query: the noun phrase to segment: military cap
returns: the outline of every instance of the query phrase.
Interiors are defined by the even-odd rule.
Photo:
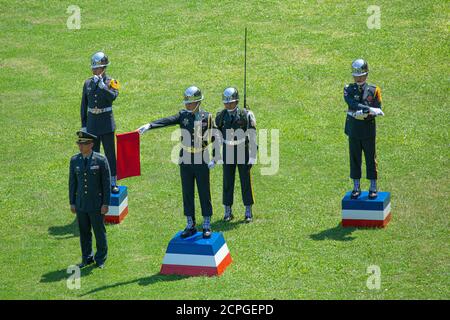
[[[98,137],[94,135],[82,130],[76,132],[78,138],[77,141],[78,144],[86,144],[93,143],[97,138]]]

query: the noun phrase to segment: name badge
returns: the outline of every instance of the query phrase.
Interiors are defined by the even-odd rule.
[[[94,165],[96,166],[91,166],[90,169],[93,170],[98,170],[99,169],[99,165]]]

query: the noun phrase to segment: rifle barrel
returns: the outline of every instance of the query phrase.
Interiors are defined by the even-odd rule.
[[[244,49],[244,108],[247,108],[246,97],[246,69],[247,45],[247,27],[245,27],[245,32]]]

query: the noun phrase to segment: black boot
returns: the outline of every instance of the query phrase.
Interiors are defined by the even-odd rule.
[[[377,190],[369,190],[369,193],[368,198],[372,200],[377,198]]]
[[[357,199],[361,194],[361,190],[359,187],[358,189],[354,189],[351,194],[351,199]]]
[[[116,194],[118,194],[120,191],[118,186],[116,185],[112,186],[111,187],[111,193]]]
[[[212,232],[210,228],[204,228],[203,231],[203,238],[208,239],[211,237]]]
[[[92,258],[90,259],[88,259],[87,261],[81,262],[80,264],[76,265],[81,269],[90,265],[94,263],[94,259]]]
[[[193,216],[192,219],[192,225],[193,226],[189,227],[189,216],[188,219],[188,225],[181,234],[181,238],[186,238],[192,236],[196,234],[197,230],[195,226],[196,226],[195,216]]]
[[[197,232],[197,230],[194,225],[193,227],[189,228],[185,228],[183,232],[181,234],[181,238],[187,238],[192,236],[196,234]]]

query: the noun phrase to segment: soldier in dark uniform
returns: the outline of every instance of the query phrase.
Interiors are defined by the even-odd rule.
[[[210,238],[211,234],[210,219],[213,213],[212,209],[210,187],[210,174],[209,170],[214,167],[214,162],[210,159],[208,145],[212,140],[212,115],[200,108],[201,102],[204,98],[199,88],[192,86],[187,88],[184,94],[184,98],[185,110],[181,110],[175,115],[157,120],[142,126],[138,130],[141,135],[147,131],[168,126],[179,125],[182,130],[180,157],[179,160],[183,198],[184,214],[187,218],[187,225],[180,237],[186,238],[193,235],[197,232],[196,227],[194,202],[195,182],[196,182],[199,195],[203,219],[203,238]]]
[[[349,139],[350,169],[350,178],[353,179],[354,185],[351,198],[356,200],[361,194],[360,182],[361,176],[362,152],[364,150],[367,177],[370,181],[369,198],[374,200],[377,196],[377,173],[376,150],[376,129],[375,116],[384,115],[381,110],[382,104],[381,89],[377,86],[365,83],[369,72],[367,61],[362,59],[358,59],[352,62],[352,73],[355,82],[344,87],[344,99],[348,106],[345,128],[345,133]]]
[[[233,87],[225,88],[222,98],[225,108],[216,114],[215,123],[216,127],[221,133],[223,148],[223,202],[225,210],[224,221],[231,221],[234,217],[232,213],[236,167],[238,168],[240,179],[242,197],[245,208],[245,222],[251,222],[253,218],[252,211],[252,206],[254,203],[254,199],[251,175],[251,169],[256,160],[256,154],[257,150],[256,141],[256,120],[254,115],[249,109],[238,107],[239,99],[239,94],[237,89]]]
[[[88,132],[97,136],[93,151],[100,152],[100,143],[102,143],[106,157],[110,165],[111,175],[111,187],[113,193],[119,193],[119,188],[117,187],[116,168],[115,139],[115,132],[116,127],[112,110],[112,104],[119,94],[119,85],[118,81],[108,76],[105,72],[106,68],[110,63],[107,56],[102,52],[96,52],[91,59],[91,67],[93,76],[86,80],[84,84],[81,103],[81,116],[82,130]]]
[[[72,213],[76,213],[80,232],[80,240],[82,255],[82,261],[78,266],[82,268],[95,262],[99,268],[103,269],[107,256],[107,246],[106,231],[104,223],[104,216],[108,211],[110,200],[110,174],[109,165],[107,159],[102,155],[93,151],[94,142],[97,137],[84,131],[77,131],[78,138],[77,143],[79,145],[80,153],[72,157],[70,162],[69,185],[69,192],[70,208]],[[91,226],[95,235],[97,251],[94,258],[92,248],[92,239]]]

